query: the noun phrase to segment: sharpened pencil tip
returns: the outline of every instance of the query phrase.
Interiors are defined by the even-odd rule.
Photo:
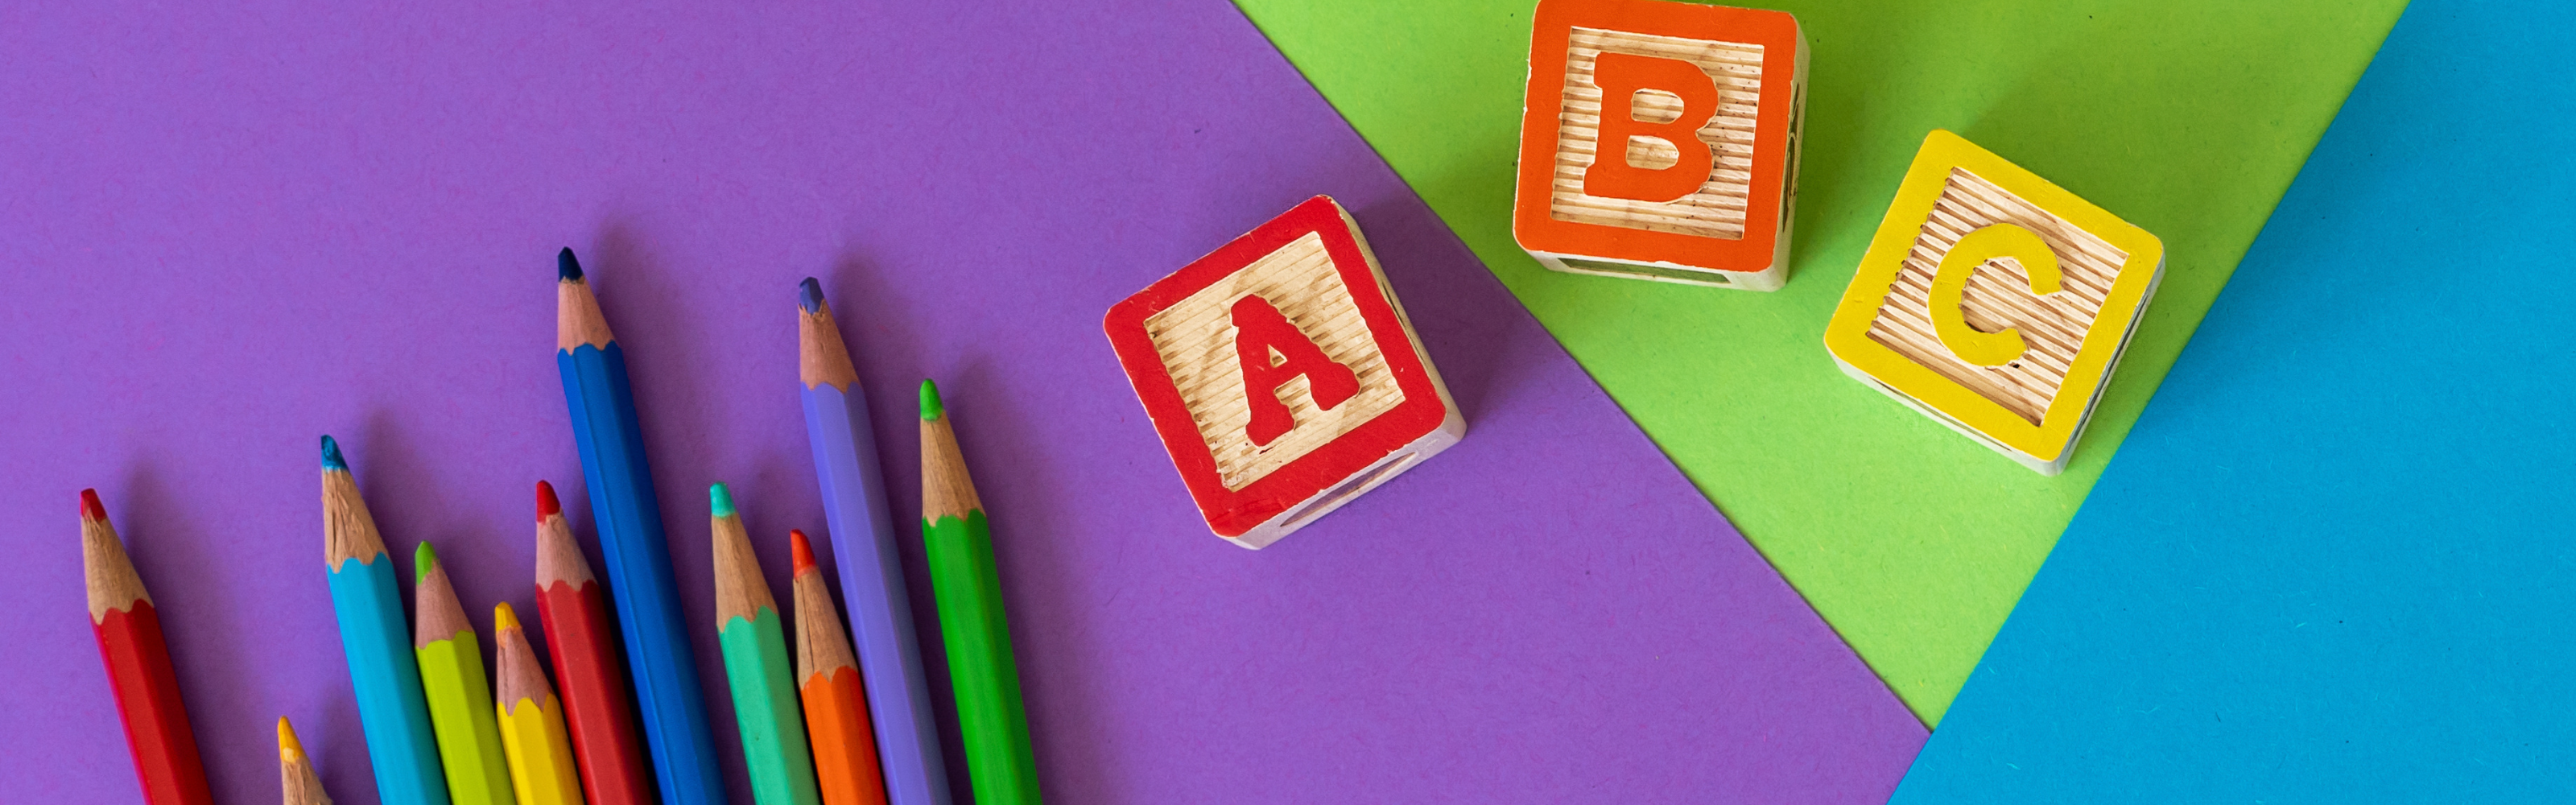
[[[334,470],[347,471],[348,467],[338,444],[334,438],[326,434],[320,438],[321,460],[325,470]]]
[[[85,489],[80,492],[81,502],[81,514],[84,519],[104,521],[108,518],[95,489]]]
[[[921,418],[925,421],[936,421],[944,415],[944,406],[934,382],[925,378],[920,388],[920,402]]]
[[[417,546],[415,553],[415,584],[425,581],[426,576],[437,566],[437,556],[430,542],[424,541]]]
[[[304,753],[287,717],[280,716],[276,724],[277,741],[281,760],[291,761],[296,756]]]
[[[568,246],[559,250],[558,261],[559,281],[583,281],[584,274],[574,253]]]
[[[508,602],[496,603],[494,610],[494,627],[496,635],[503,630],[518,629],[523,629],[513,609]]]
[[[713,515],[717,517],[731,517],[736,515],[736,508],[729,490],[725,484],[717,483],[710,486],[710,504]]]
[[[547,481],[539,480],[536,484],[536,503],[537,519],[541,524],[548,517],[560,514],[561,510],[560,504],[555,491]]]
[[[791,576],[801,576],[815,568],[815,563],[808,537],[800,530],[790,530],[791,562]]]
[[[824,304],[822,293],[818,280],[810,276],[802,280],[799,285],[799,306],[802,311],[809,314],[819,312]]]

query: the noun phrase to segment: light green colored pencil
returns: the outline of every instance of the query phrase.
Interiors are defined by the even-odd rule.
[[[714,484],[710,491],[713,565],[719,638],[755,800],[758,805],[820,805],[821,800],[780,613],[725,484]]]
[[[495,716],[490,685],[476,635],[432,546],[424,540],[415,551],[416,609],[415,650],[431,719],[452,802],[456,805],[517,805]]]

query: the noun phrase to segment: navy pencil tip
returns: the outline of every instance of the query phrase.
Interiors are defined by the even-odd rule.
[[[320,441],[321,459],[324,469],[346,471],[348,468],[339,446],[334,438],[328,435],[322,435]]]
[[[799,305],[801,310],[809,314],[819,312],[824,303],[819,283],[814,277],[806,277],[799,283]]]
[[[558,258],[559,281],[582,281],[584,276],[582,270],[574,253],[568,246],[559,251]]]

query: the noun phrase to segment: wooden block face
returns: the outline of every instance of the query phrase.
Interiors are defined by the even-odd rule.
[[[1515,238],[1553,268],[1688,282],[1761,286],[1726,273],[1760,273],[1779,267],[1795,158],[1794,120],[1803,102],[1804,46],[1795,18],[1785,13],[1653,0],[1542,0],[1535,16],[1515,212]]]
[[[1463,434],[1463,421],[1417,342],[1356,227],[1337,204],[1319,195],[1111,308],[1103,326],[1163,442],[1212,531],[1249,547],[1261,547],[1452,444]]]
[[[2062,466],[2162,272],[2162,245],[2155,237],[1947,131],[1928,136],[1827,330],[1827,346],[1849,372],[2048,474]]]
[[[1336,271],[1319,232],[1309,232],[1146,320],[1145,328],[1213,458],[1224,488],[1237,491],[1400,404],[1405,399],[1351,294]],[[1294,375],[1274,390],[1291,415],[1291,429],[1265,443],[1256,443],[1249,433],[1252,416],[1232,308],[1247,295],[1265,300],[1317,346],[1323,357],[1352,371],[1356,392],[1326,395],[1330,408],[1318,403],[1314,379],[1308,374]],[[1273,363],[1289,360],[1277,347],[1268,348]]]

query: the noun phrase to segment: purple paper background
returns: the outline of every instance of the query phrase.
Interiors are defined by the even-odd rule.
[[[132,802],[131,768],[83,610],[75,491],[98,486],[161,607],[218,798],[247,804],[276,796],[270,722],[292,715],[339,802],[375,801],[321,570],[316,435],[338,435],[402,568],[417,540],[435,539],[488,644],[492,601],[531,607],[532,481],[554,480],[587,540],[587,507],[553,359],[553,251],[576,247],[629,354],[686,604],[735,801],[749,802],[714,639],[703,487],[732,482],[773,584],[785,591],[785,529],[823,525],[795,391],[793,282],[823,278],[868,383],[898,511],[919,501],[912,385],[940,378],[993,520],[1045,791],[1056,802],[1880,802],[1926,736],[1922,728],[1231,5],[1204,0],[1160,4],[589,4],[10,4],[0,17],[0,530],[20,551],[0,568],[0,801]],[[1471,424],[1466,442],[1268,550],[1248,553],[1205,532],[1098,328],[1109,304],[1317,192],[1353,209]],[[908,542],[916,608],[933,636],[928,588]]]

